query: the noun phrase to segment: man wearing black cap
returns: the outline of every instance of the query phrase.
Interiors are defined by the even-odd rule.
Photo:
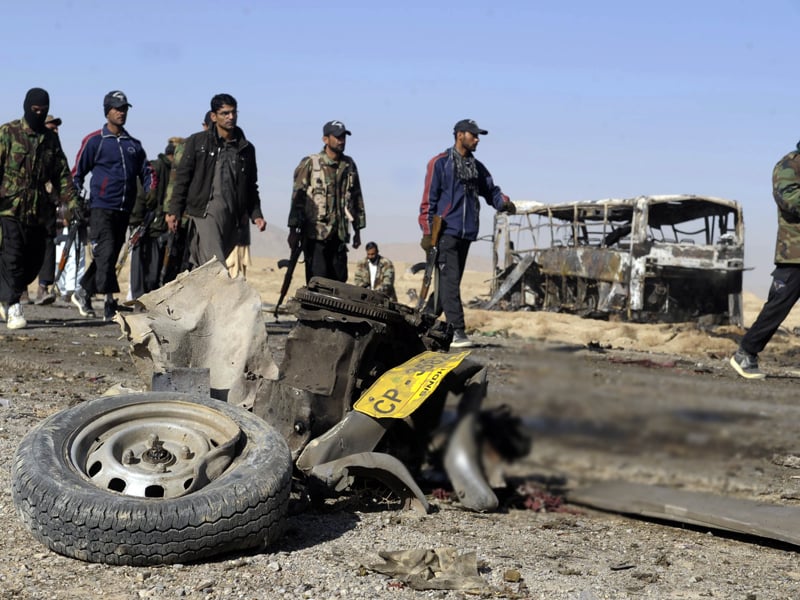
[[[150,163],[156,175],[156,179],[160,182],[157,188],[149,194],[145,194],[143,188],[139,187],[139,191],[130,219],[130,227],[135,228],[145,224],[146,229],[136,246],[130,250],[130,297],[135,300],[142,295],[158,288],[160,275],[167,243],[167,227],[164,217],[164,198],[176,149],[176,145],[182,143],[183,139],[179,137],[171,137],[162,153]]]
[[[341,121],[334,120],[324,124],[322,140],[324,144],[322,151],[303,158],[294,173],[293,193],[288,221],[289,232],[288,243],[291,250],[301,244],[304,254],[307,283],[314,275],[346,282],[348,277],[347,264],[347,244],[350,240],[350,224],[353,228],[352,248],[357,249],[361,245],[360,232],[366,224],[363,198],[356,166],[352,158],[344,154],[347,136],[351,133]]]
[[[187,139],[176,173],[172,194],[168,201],[167,225],[173,233],[177,232],[180,220],[184,213],[189,217],[189,251],[191,264],[196,267],[214,258],[223,264],[236,244],[238,226],[251,222],[261,231],[265,231],[266,223],[261,210],[258,186],[255,148],[237,124],[238,116],[237,100],[229,94],[216,94],[210,101],[212,126],[208,130],[195,133]]]
[[[33,88],[27,92],[23,105],[24,114],[22,118],[0,126],[0,235],[2,242],[0,249],[0,319],[5,320],[9,329],[25,328],[27,324],[20,303],[21,294],[36,277],[42,264],[52,212],[50,208],[51,197],[45,188],[45,182],[52,182],[52,191],[70,211],[78,209],[78,199],[73,188],[68,165],[57,135],[45,125],[50,102],[48,92],[40,88]]]
[[[86,136],[81,145],[72,171],[76,190],[81,191],[87,174],[91,173],[89,226],[93,260],[80,281],[80,285],[71,298],[82,316],[94,316],[90,297],[96,293],[105,294],[104,320],[110,320],[119,308],[113,294],[120,291],[116,273],[116,262],[125,240],[130,217],[137,195],[137,178],[147,193],[157,188],[157,179],[140,141],[132,137],[124,127],[130,105],[124,92],[115,89],[104,97],[103,106],[107,122],[102,128]]]
[[[455,145],[432,158],[428,163],[418,221],[422,230],[421,246],[426,252],[430,249],[433,217],[438,214],[442,219],[441,237],[438,242],[438,283],[436,307],[430,300],[427,307],[437,315],[444,311],[447,322],[455,329],[451,347],[469,347],[473,342],[466,336],[464,313],[460,293],[460,286],[470,245],[478,237],[480,201],[477,197],[481,196],[498,211],[515,212],[515,206],[494,182],[490,173],[482,163],[473,157],[481,135],[487,135],[487,131],[480,128],[474,120],[465,119],[457,122],[454,127]]]

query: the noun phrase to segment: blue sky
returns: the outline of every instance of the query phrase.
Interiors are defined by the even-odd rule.
[[[240,125],[257,148],[262,204],[269,223],[285,227],[293,169],[303,156],[320,148],[321,126],[327,119],[342,119],[353,133],[346,150],[359,165],[367,210],[366,238],[386,243],[418,240],[416,220],[427,159],[451,144],[453,123],[468,116],[488,130],[476,153],[511,198],[549,202],[672,193],[706,194],[739,200],[744,207],[747,232],[745,288],[765,296],[769,280],[776,228],[770,181],[772,166],[798,142],[796,43],[800,8],[799,0],[634,2],[438,1],[373,2],[173,1],[124,3],[45,0],[4,6],[0,123],[21,117],[24,94],[35,85],[50,91],[52,113],[63,118],[62,143],[71,163],[83,136],[103,125],[102,97],[111,89],[123,89],[132,105],[127,127],[154,159],[171,136],[195,133],[214,93],[229,92],[239,100]],[[492,210],[484,208],[481,234],[490,234]],[[488,254],[488,242],[473,249]]]

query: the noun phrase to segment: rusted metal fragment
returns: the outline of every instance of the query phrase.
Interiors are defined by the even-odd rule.
[[[527,269],[531,266],[535,257],[532,255],[528,255],[521,260],[505,280],[498,290],[483,308],[490,309],[494,307],[511,289],[522,277]]]
[[[568,492],[567,497],[569,502],[607,511],[667,520],[720,530],[761,537],[800,546],[800,507],[778,505],[705,493],[678,490],[662,486],[613,481],[594,484]]]

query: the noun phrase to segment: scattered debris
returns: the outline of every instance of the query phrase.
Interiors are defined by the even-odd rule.
[[[415,590],[460,590],[478,592],[487,589],[488,585],[478,574],[476,553],[471,551],[459,554],[457,548],[447,547],[435,549],[416,549],[400,551],[379,551],[379,555],[385,562],[368,566],[371,570],[394,577]]]
[[[772,463],[777,465],[796,469],[800,469],[800,456],[795,455],[791,454],[785,455],[775,454],[772,458]]]

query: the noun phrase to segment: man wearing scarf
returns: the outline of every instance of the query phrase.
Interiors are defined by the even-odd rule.
[[[418,220],[423,234],[421,245],[426,252],[432,247],[431,235],[433,218],[438,214],[442,219],[442,234],[438,243],[437,271],[439,276],[436,307],[430,300],[427,309],[438,315],[443,311],[447,321],[455,330],[451,347],[470,347],[472,343],[465,333],[465,321],[460,292],[460,286],[470,245],[478,237],[479,227],[480,195],[497,210],[515,214],[515,206],[494,182],[490,173],[482,163],[473,157],[481,135],[487,135],[487,131],[480,128],[474,120],[465,119],[457,122],[454,128],[455,145],[434,157],[428,163],[420,212]]]
[[[52,182],[53,192],[70,211],[77,209],[79,201],[74,189],[67,161],[57,135],[45,126],[50,103],[48,92],[40,88],[32,88],[27,93],[23,104],[24,114],[22,118],[0,126],[0,251],[0,319],[5,320],[9,329],[25,328],[27,324],[19,301],[22,293],[36,277],[42,264],[52,214],[51,197],[46,188],[48,182]]]

